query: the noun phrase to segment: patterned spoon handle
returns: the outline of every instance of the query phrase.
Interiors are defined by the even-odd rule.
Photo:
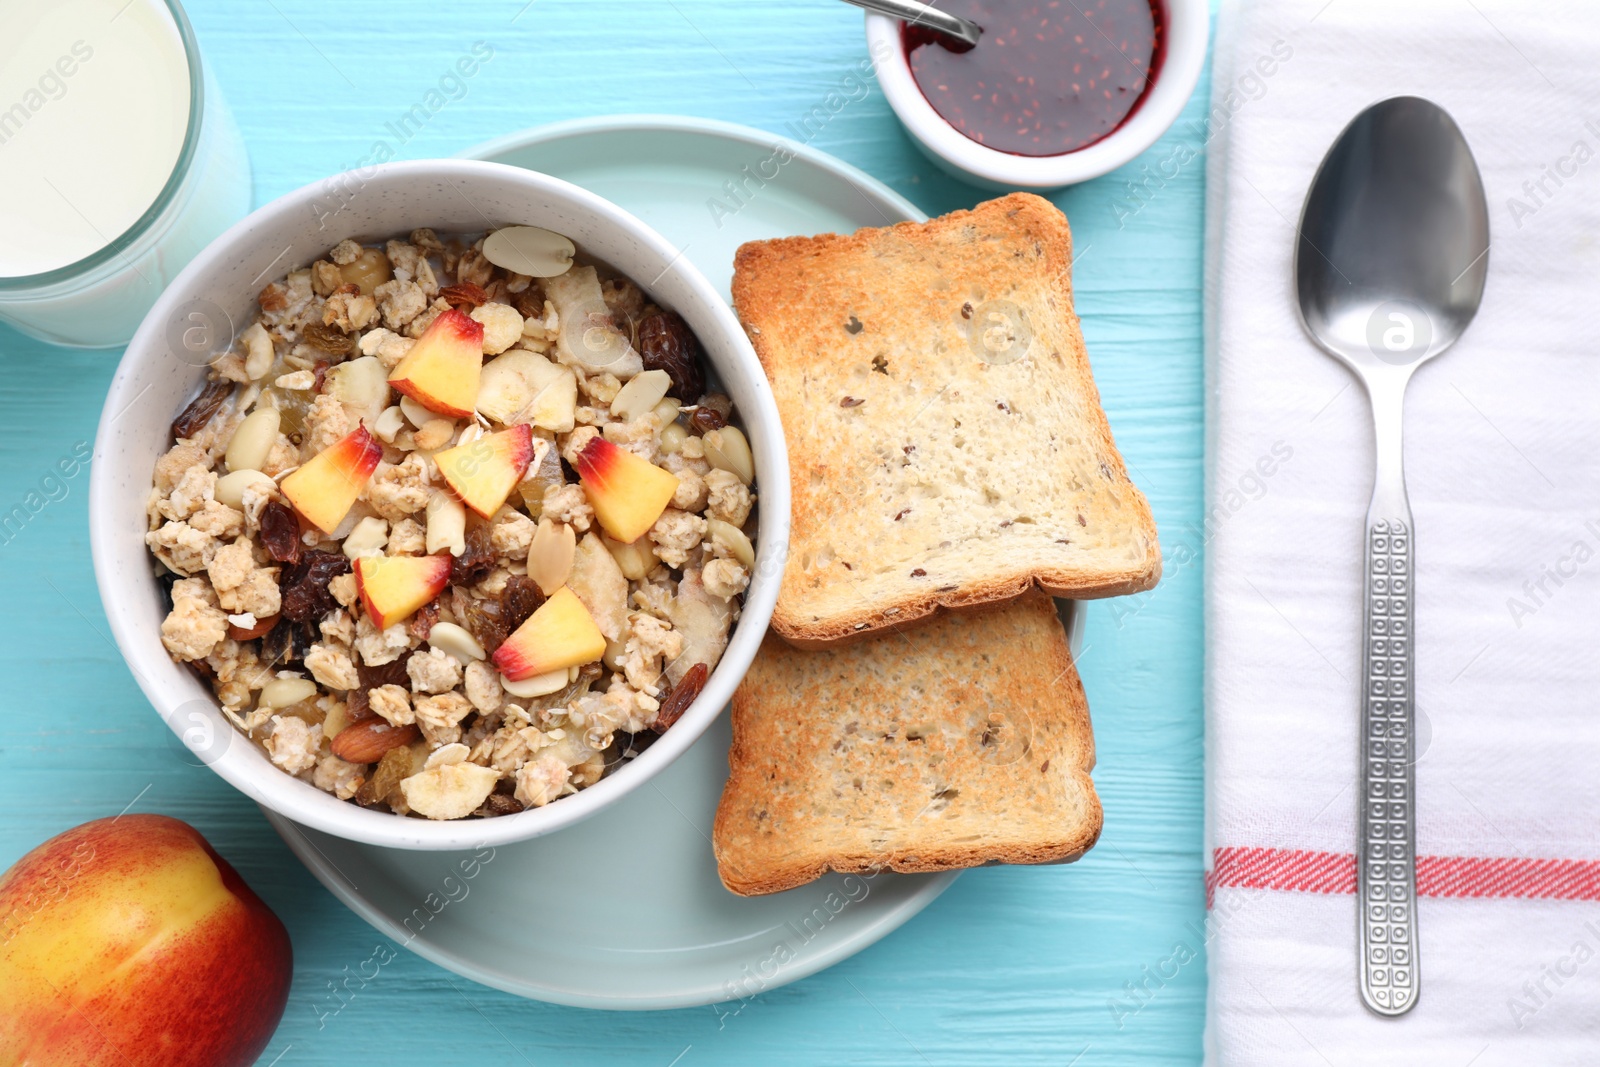
[[[1412,522],[1408,512],[1388,519],[1369,516],[1366,545],[1366,597],[1358,890],[1360,905],[1360,989],[1365,1006],[1379,1014],[1394,1017],[1412,1009],[1419,995],[1415,887],[1414,587]]]

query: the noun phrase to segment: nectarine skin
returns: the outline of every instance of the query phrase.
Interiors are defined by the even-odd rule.
[[[451,556],[444,553],[426,556],[377,556],[358,559],[354,567],[360,597],[374,625],[381,631],[408,618],[439,595],[449,583],[451,571]]]
[[[531,426],[519,424],[438,453],[433,457],[441,475],[462,502],[483,518],[491,518],[505,502],[511,492],[524,477],[533,454]]]
[[[677,476],[598,435],[591,439],[577,456],[575,463],[587,498],[602,528],[616,540],[630,544],[644,535],[659,518],[676,493],[679,483]]]
[[[91,822],[60,834],[27,854],[0,878],[0,1064],[45,1067],[248,1067],[264,1051],[284,1011],[292,974],[292,952],[286,928],[198,832],[181,821],[163,816],[134,814]]]
[[[474,412],[482,365],[483,326],[453,307],[437,316],[393,371],[388,379],[390,386],[432,411],[450,418],[470,417]]]
[[[509,680],[518,681],[555,670],[593,662],[601,658],[606,648],[606,640],[585,605],[569,587],[562,586],[492,653],[491,661]]]
[[[335,443],[327,447],[284,478],[280,489],[302,516],[325,533],[334,531],[346,516],[382,459],[383,445],[362,425]]]

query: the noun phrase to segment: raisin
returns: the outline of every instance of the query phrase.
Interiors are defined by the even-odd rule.
[[[706,388],[700,343],[686,322],[677,313],[660,311],[642,320],[638,326],[637,346],[646,369],[665,370],[672,382],[671,395],[684,399],[697,396]]]
[[[300,524],[294,512],[286,505],[277,501],[268,501],[260,516],[260,538],[269,555],[275,562],[283,564],[296,564],[300,561],[303,549]]]
[[[280,616],[274,628],[261,638],[260,659],[270,667],[289,660],[292,650],[293,636],[291,632],[297,628],[295,624]]]
[[[731,399],[725,393],[713,392],[701,396],[698,402],[699,406],[712,409],[723,419],[725,425],[731,417],[733,406]]]
[[[456,585],[474,585],[493,571],[496,555],[492,547],[489,525],[480,523],[468,529],[465,535],[465,549],[452,562],[450,582]]]
[[[359,687],[348,692],[347,699],[347,714],[350,721],[355,722],[360,721],[373,715],[370,709],[370,699],[368,690]]]
[[[353,338],[336,327],[317,323],[313,323],[303,328],[302,337],[305,342],[315,348],[334,355],[347,355],[354,349],[355,343]]]
[[[397,790],[401,781],[412,774],[412,758],[409,748],[393,748],[384,753],[371,774],[356,793],[357,802],[366,806],[376,806],[386,803]]]
[[[314,366],[314,377],[313,392],[319,394],[323,392],[326,380],[327,373],[331,365],[328,360],[318,360]]]
[[[657,733],[663,733],[677,721],[703,689],[709,674],[707,664],[697,663],[690,668],[675,686],[661,699],[659,712],[651,728]]]
[[[358,675],[361,687],[366,690],[387,685],[398,685],[409,690],[411,683],[406,667],[412,653],[408,652],[396,660],[379,666],[371,666],[362,661],[357,664]]]
[[[188,405],[171,425],[171,433],[174,438],[190,438],[213,417],[233,391],[233,384],[226,381],[207,382],[203,390]]]
[[[503,643],[510,632],[502,616],[499,601],[482,601],[466,596],[460,598],[457,612],[461,622],[486,651],[492,654]]]
[[[500,619],[508,633],[514,631],[544,602],[544,597],[533,580],[525,576],[513,575],[508,580],[500,599]]]
[[[318,640],[320,635],[318,631],[316,621],[293,624],[290,633],[291,641],[289,655],[289,660],[303,661],[313,644]]]
[[[459,308],[464,305],[469,309],[489,302],[489,297],[482,287],[470,282],[441,287],[436,298],[443,299],[453,307]]]
[[[700,435],[723,428],[727,424],[725,419],[719,411],[711,407],[699,406],[688,416],[688,426],[691,431]]]
[[[536,280],[521,292],[512,295],[512,306],[526,319],[542,319],[544,314],[544,305],[546,297],[541,285]]]
[[[479,813],[485,816],[496,816],[516,814],[524,810],[524,805],[514,797],[498,793],[492,793],[486,800]]]
[[[281,614],[293,622],[314,623],[339,606],[328,588],[333,578],[351,572],[351,562],[344,555],[318,551],[305,552],[300,562],[284,568],[280,574]]]
[[[419,641],[426,641],[433,626],[439,619],[441,607],[440,602],[436,599],[420,609],[413,615],[408,624],[408,631],[410,635]]]

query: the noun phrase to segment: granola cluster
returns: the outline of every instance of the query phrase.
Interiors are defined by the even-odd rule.
[[[171,655],[207,679],[228,718],[282,770],[348,801],[436,820],[515,813],[592,785],[676,720],[723,653],[754,563],[753,460],[725,395],[706,392],[698,344],[681,318],[652,304],[635,283],[595,263],[543,278],[515,273],[487,259],[484,238],[445,238],[423,228],[375,248],[349,239],[260,292],[258,317],[211,366],[206,387],[174,423],[174,443],[154,468],[147,541],[172,595],[160,638]],[[482,365],[474,411],[462,416],[390,382],[409,354],[445,314],[481,330]],[[579,471],[596,438],[673,476],[660,491],[664,505],[643,534],[628,543]],[[603,639],[604,652],[529,679],[508,668],[505,652],[571,593]],[[497,440],[509,429],[529,444],[506,502],[484,515],[450,476],[449,452]],[[286,479],[351,447],[354,440],[375,459],[353,503],[331,529]],[[396,618],[381,609],[369,581],[383,560],[428,557],[448,579],[430,600]]]

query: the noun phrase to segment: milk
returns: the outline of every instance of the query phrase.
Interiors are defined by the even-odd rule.
[[[249,209],[249,168],[237,132],[209,76],[195,79],[185,35],[169,6],[157,0],[0,0],[0,314],[33,335],[61,343],[98,347],[123,343],[172,276],[209,240]]]

